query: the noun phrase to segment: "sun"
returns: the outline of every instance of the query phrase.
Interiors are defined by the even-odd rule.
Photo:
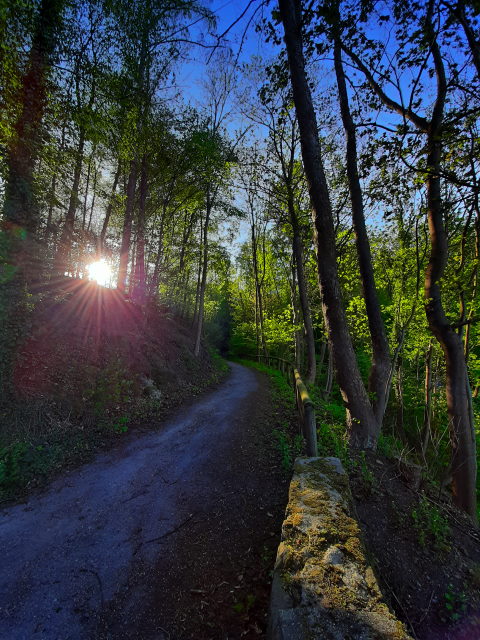
[[[110,265],[103,259],[100,260],[87,265],[88,276],[90,280],[94,281],[98,284],[102,286],[107,286],[111,284],[112,272]]]

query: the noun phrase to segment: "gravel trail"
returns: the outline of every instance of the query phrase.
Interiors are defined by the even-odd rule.
[[[232,362],[230,375],[218,389],[168,421],[160,431],[129,438],[114,450],[100,455],[92,462],[55,480],[44,493],[34,495],[25,503],[2,509],[0,513],[1,574],[0,579],[0,638],[7,640],[46,638],[61,640],[111,637],[174,638],[162,621],[157,619],[150,630],[136,622],[129,631],[125,616],[115,615],[117,603],[133,622],[146,602],[151,602],[154,589],[152,567],[165,576],[166,568],[161,568],[162,558],[171,563],[179,535],[195,528],[195,523],[213,513],[220,502],[235,492],[222,475],[228,472],[232,443],[241,441],[241,432],[258,395],[259,375],[244,367]]]

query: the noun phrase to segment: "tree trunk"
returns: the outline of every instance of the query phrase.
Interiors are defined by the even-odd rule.
[[[87,208],[88,194],[90,186],[91,171],[92,161],[92,157],[94,152],[93,152],[89,159],[87,167],[87,173],[86,180],[84,197],[82,215],[82,230],[85,230],[87,213]]]
[[[292,319],[294,327],[295,367],[300,371],[302,363],[302,344],[301,335],[297,325],[299,320],[298,315],[296,292],[297,288],[296,277],[296,270],[294,262],[291,269],[292,273],[292,279],[290,288],[291,292]]]
[[[135,270],[133,276],[133,281],[132,298],[138,305],[144,305],[146,300],[146,286],[145,263],[145,229],[146,207],[147,189],[148,191],[146,157],[143,155],[141,170],[139,192],[139,202],[137,220],[137,237],[135,259]]]
[[[328,399],[330,395],[332,390],[333,380],[333,361],[332,354],[330,349],[328,349],[328,361],[326,379],[324,391],[324,399]]]
[[[369,390],[374,396],[373,404],[374,412],[380,428],[382,424],[387,402],[387,383],[391,366],[388,342],[386,336],[377,295],[369,241],[365,223],[363,199],[358,170],[357,149],[355,125],[351,115],[341,53],[341,47],[338,37],[334,43],[334,59],[341,115],[346,135],[346,165],[352,210],[352,218],[355,235],[359,267],[367,314],[368,323],[372,347],[372,364],[369,377]]]
[[[314,383],[316,375],[316,366],[315,341],[309,301],[307,291],[303,260],[303,249],[298,220],[295,209],[293,194],[289,193],[288,200],[288,207],[293,236],[292,241],[292,246],[296,270],[300,304],[305,332],[305,339],[307,351],[307,370],[305,376],[305,382],[310,384]]]
[[[441,284],[448,258],[448,241],[444,224],[441,191],[440,171],[442,151],[442,125],[447,86],[443,62],[439,48],[434,35],[430,17],[426,27],[431,33],[432,40],[431,47],[437,78],[437,96],[427,134],[427,160],[426,164],[427,214],[430,239],[430,253],[425,279],[426,316],[430,329],[442,347],[446,361],[446,393],[452,451],[452,474],[454,502],[476,521],[476,448],[474,426],[470,410],[471,402],[471,394],[461,338],[446,316],[442,303]]]
[[[49,200],[49,204],[48,213],[45,231],[45,237],[47,243],[52,232],[53,222],[53,213],[55,205],[56,191],[58,168],[60,160],[57,160],[52,178]],[[60,145],[57,154],[61,157],[65,148],[66,126],[66,121],[63,122]]]
[[[202,275],[199,293],[198,312],[196,330],[196,335],[194,351],[194,355],[198,357],[200,353],[201,341],[204,317],[204,303],[207,277],[208,261],[208,235],[210,215],[212,206],[210,192],[207,190],[206,207],[206,212],[203,235],[203,244]]]
[[[199,304],[199,300],[201,284],[202,274],[202,248],[203,244],[202,240],[203,236],[203,216],[201,216],[200,221],[200,242],[198,260],[197,276],[195,296],[194,312],[192,320],[192,327],[196,327],[197,323]]]
[[[422,442],[421,448],[423,457],[425,458],[428,445],[431,435],[431,427],[432,409],[431,405],[432,385],[432,366],[433,343],[430,342],[427,352],[425,362],[425,384],[424,389],[425,397],[424,418]]]
[[[375,80],[369,68],[349,48],[343,47],[365,75],[371,87],[388,108],[399,113],[414,124],[427,137],[426,146],[427,155],[424,170],[426,176],[427,214],[430,242],[430,254],[425,276],[424,292],[426,301],[425,308],[429,328],[441,346],[446,359],[446,394],[452,452],[452,474],[454,502],[476,521],[476,446],[471,407],[471,394],[461,338],[446,316],[442,301],[441,284],[448,258],[448,239],[444,224],[440,177],[441,173],[443,124],[444,111],[448,88],[443,58],[437,41],[436,28],[433,24],[433,1],[429,1],[424,23],[424,34],[429,41],[436,80],[436,94],[430,121],[412,111],[411,107],[405,107],[389,98]]]
[[[64,225],[57,250],[56,260],[56,270],[61,276],[68,270],[69,264],[68,258],[71,251],[76,213],[79,202],[79,187],[83,163],[85,142],[85,129],[81,126],[75,164],[72,185],[70,194],[69,205],[66,216]]]
[[[119,269],[118,273],[117,288],[121,293],[125,293],[127,280],[128,262],[130,249],[132,229],[132,224],[135,200],[136,185],[138,168],[136,159],[131,161],[127,187],[125,212],[120,253]]]
[[[7,224],[21,227],[29,234],[35,233],[39,223],[38,210],[33,187],[33,171],[41,142],[40,130],[47,99],[47,74],[56,45],[56,41],[61,21],[64,0],[42,0],[39,7],[26,73],[23,78],[19,99],[19,115],[14,127],[15,131],[8,148],[6,161],[7,167],[3,216]]]
[[[257,339],[257,356],[262,351],[265,356],[267,352],[264,335],[264,325],[262,292],[259,278],[257,248],[257,239],[255,229],[255,221],[252,211],[251,216],[251,234],[252,256],[252,260],[254,273],[256,304],[256,312]]]
[[[121,172],[121,161],[119,160],[112,187],[110,199],[108,203],[102,228],[100,235],[100,253],[104,252],[105,239],[111,215],[113,210],[114,198],[118,183],[120,178]]]
[[[403,441],[405,440],[404,417],[403,381],[403,359],[401,353],[399,353],[394,363],[396,372],[395,379],[396,410],[394,435],[398,438]]]
[[[375,448],[379,429],[361,377],[346,321],[338,277],[335,249],[335,236],[331,206],[322,159],[315,113],[305,70],[301,29],[301,4],[299,0],[280,0],[279,5],[284,29],[294,100],[300,132],[303,162],[311,200],[315,242],[317,254],[318,276],[325,324],[331,348],[339,386],[347,411],[347,420],[351,446],[363,448]]]
[[[42,263],[38,260],[36,240],[36,235],[40,220],[39,212],[34,190],[33,172],[41,144],[40,130],[47,99],[47,80],[49,68],[55,50],[64,2],[60,0],[41,0],[36,17],[35,26],[25,74],[22,79],[18,100],[18,117],[14,125],[14,133],[9,142],[6,154],[6,173],[2,223],[0,249],[0,276],[2,283],[0,290],[0,402],[16,393],[13,387],[15,354],[18,342],[22,335],[28,312],[27,297],[27,285],[41,276]]]
[[[89,218],[87,226],[87,231],[91,231],[91,226],[96,197],[96,192],[98,177],[99,170],[94,166],[94,173],[92,191],[92,199],[91,203],[90,208]]]

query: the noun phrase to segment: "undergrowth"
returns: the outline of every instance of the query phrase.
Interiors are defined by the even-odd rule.
[[[103,368],[84,367],[88,372],[88,382],[79,392],[79,399],[74,407],[59,403],[47,398],[32,398],[12,404],[0,412],[0,502],[7,501],[23,494],[33,487],[40,486],[62,468],[88,461],[95,452],[103,449],[138,425],[157,424],[180,402],[203,391],[223,378],[228,369],[226,361],[215,354],[211,354],[212,365],[208,375],[191,385],[185,385],[181,396],[161,387],[159,397],[144,397],[138,378],[130,374],[119,360],[112,361]]]

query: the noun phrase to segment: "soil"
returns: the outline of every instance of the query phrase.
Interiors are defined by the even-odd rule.
[[[46,491],[33,496],[26,502],[0,511],[0,545],[4,550],[0,580],[0,636],[11,640],[28,638],[99,639],[214,640],[264,638],[270,588],[270,579],[287,499],[289,476],[283,468],[272,430],[286,420],[273,406],[269,379],[258,373],[232,363],[232,373],[217,390],[160,426],[157,432],[131,434],[122,445],[54,481]]]
[[[418,490],[409,468],[401,461],[370,453],[359,463],[351,474],[351,484],[357,516],[362,528],[368,557],[374,568],[386,600],[399,619],[405,623],[411,634],[416,640],[480,640],[480,532],[472,526],[468,518],[453,507],[446,497],[431,487],[423,486]]]

